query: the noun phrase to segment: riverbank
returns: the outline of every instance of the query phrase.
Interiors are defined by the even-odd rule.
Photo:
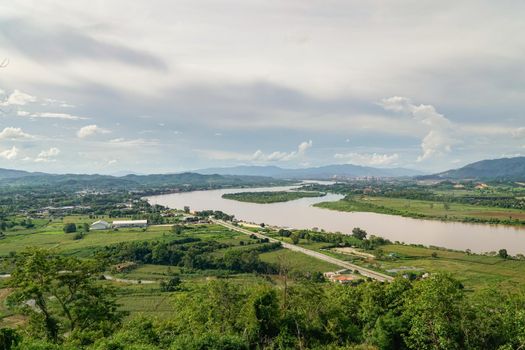
[[[417,219],[440,220],[438,221],[452,222],[494,224],[521,226],[525,225],[525,212],[515,209],[509,209],[453,203],[444,203],[440,202],[399,198],[355,196],[353,197],[347,197],[338,201],[317,203],[313,206],[320,208],[344,212],[368,212],[406,217]]]

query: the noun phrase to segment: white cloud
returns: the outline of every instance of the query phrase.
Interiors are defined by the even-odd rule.
[[[18,148],[17,148],[14,146],[10,147],[12,148],[2,151],[0,151],[0,157],[9,160],[11,160],[16,158],[18,154]]]
[[[253,154],[247,154],[238,152],[234,152],[213,150],[207,150],[195,149],[194,151],[205,156],[210,159],[217,160],[231,160],[242,161],[265,162],[270,162],[289,161],[304,157],[307,150],[312,147],[313,143],[310,139],[309,141],[305,141],[298,145],[297,151],[285,152],[279,151],[275,151],[269,154],[267,154],[260,150],[255,151]]]
[[[396,153],[392,154],[365,153],[356,153],[352,152],[344,154],[338,153],[334,155],[334,158],[347,160],[350,163],[358,165],[377,166],[381,166],[392,165],[396,163],[399,159],[399,154]]]
[[[53,158],[60,154],[60,150],[56,147],[52,147],[47,150],[44,150],[40,152],[35,160],[35,162],[43,162],[54,161],[54,159]]]
[[[383,98],[379,104],[386,110],[410,115],[412,119],[424,128],[426,133],[421,142],[421,149],[422,153],[418,156],[417,161],[420,162],[429,159],[435,155],[448,153],[452,151],[452,146],[458,142],[456,134],[457,129],[452,122],[436,111],[433,105],[414,105],[411,100],[405,97],[394,96],[389,98]]]
[[[7,106],[15,105],[20,106],[26,105],[27,103],[34,102],[38,99],[37,98],[33,96],[15,89],[7,98],[6,100],[0,103],[0,105]]]
[[[109,143],[113,145],[126,146],[155,146],[159,145],[159,141],[154,139],[146,139],[140,138],[134,139],[116,138],[110,140]]]
[[[84,138],[97,134],[106,134],[110,132],[109,130],[96,126],[98,125],[93,124],[92,125],[88,125],[83,127],[78,130],[77,135],[80,138]]]
[[[513,130],[511,131],[511,135],[515,138],[520,138],[525,137],[525,127],[520,127]]]
[[[5,127],[0,133],[0,140],[5,140],[26,139],[30,139],[35,137],[25,132],[21,129],[21,128],[9,127]]]
[[[260,150],[258,150],[252,155],[251,160],[256,161],[289,161],[298,158],[303,157],[308,149],[313,146],[312,140],[308,140],[310,141],[305,141],[299,144],[296,151],[287,152],[275,151],[267,155]]]
[[[59,113],[45,112],[33,113],[31,114],[27,112],[23,111],[18,111],[18,116],[22,116],[26,117],[27,116],[31,118],[45,118],[52,119],[73,120],[85,120],[90,118],[88,118],[70,114],[68,113]]]

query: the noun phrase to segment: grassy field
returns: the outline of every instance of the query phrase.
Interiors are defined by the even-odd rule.
[[[302,198],[315,197],[321,197],[327,194],[321,192],[307,191],[267,191],[265,192],[251,192],[229,193],[223,195],[222,198],[244,202],[256,203],[261,204],[267,204],[272,203],[285,202],[295,200]]]
[[[301,253],[292,251],[285,249],[280,249],[280,250],[264,253],[260,255],[261,260],[267,262],[277,264],[284,264],[289,265],[292,272],[306,273],[309,272],[321,272],[336,271],[341,269],[339,266],[323,261]]]
[[[510,223],[521,224],[525,219],[525,212],[520,210],[452,203],[447,203],[419,200],[412,200],[400,198],[372,197],[367,196],[361,197],[356,196],[351,199],[345,199],[334,202],[326,202],[315,204],[317,207],[339,211],[372,212],[419,218],[424,218],[457,221],[474,221],[485,222],[502,221]]]
[[[512,290],[517,289],[522,289],[525,285],[525,261],[505,259],[495,256],[471,255],[461,252],[401,245],[387,245],[380,248],[385,256],[394,255],[395,259],[388,258],[378,259],[377,262],[383,270],[399,269],[403,270],[412,268],[419,269],[419,272],[447,272],[453,274],[455,278],[461,280],[467,288],[483,288],[491,286],[496,286]],[[437,255],[435,257],[431,256],[433,252]]]

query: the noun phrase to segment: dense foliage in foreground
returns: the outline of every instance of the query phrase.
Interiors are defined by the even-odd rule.
[[[351,286],[309,281],[298,281],[279,287],[268,283],[252,284],[238,284],[231,280],[211,280],[207,284],[171,294],[176,312],[166,320],[135,318],[122,324],[123,315],[115,309],[115,300],[108,283],[97,279],[98,266],[91,262],[69,257],[56,256],[45,250],[31,250],[17,256],[11,284],[13,291],[9,299],[10,306],[29,316],[29,326],[15,331],[7,329],[0,330],[0,340],[4,349],[264,349],[515,349],[525,346],[525,294],[505,294],[497,290],[486,290],[468,294],[457,280],[448,275],[436,274],[417,282],[400,278],[391,283],[367,282]]]

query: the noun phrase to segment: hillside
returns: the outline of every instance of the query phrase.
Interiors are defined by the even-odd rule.
[[[494,180],[500,180],[525,181],[525,157],[515,157],[513,158],[505,158],[489,160],[484,160],[469,164],[461,168],[447,171],[421,178],[456,179],[454,180],[463,179]]]
[[[266,176],[284,179],[325,179],[344,178],[367,177],[400,177],[422,175],[422,173],[415,170],[400,168],[378,168],[361,166],[349,164],[342,164],[338,165],[331,165],[319,167],[314,167],[298,169],[288,169],[275,166],[243,166],[220,168],[212,168],[196,170],[195,172],[202,174],[239,175],[251,175]]]
[[[205,175],[193,173],[165,174],[139,175],[128,175],[120,177],[107,175],[89,174],[58,174],[32,173],[23,171],[6,169],[0,169],[0,187],[21,187],[50,186],[59,187],[63,189],[70,189],[81,190],[86,188],[103,190],[106,189],[124,189],[128,190],[177,187],[182,188],[213,188],[226,187],[283,185],[289,182],[268,177],[256,176],[220,175]]]

